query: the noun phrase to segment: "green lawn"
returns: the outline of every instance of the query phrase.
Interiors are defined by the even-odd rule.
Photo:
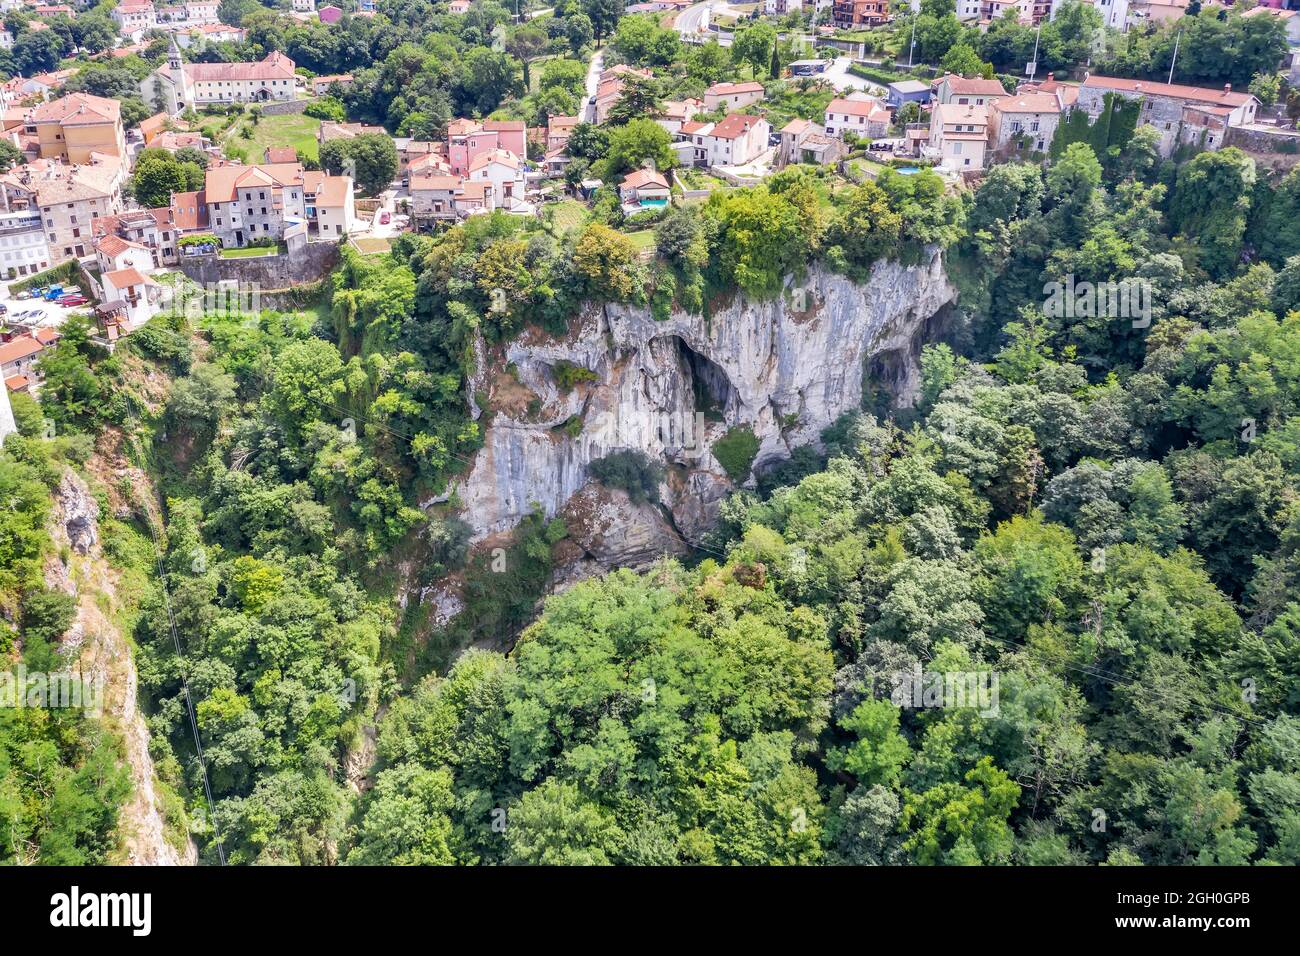
[[[588,217],[587,207],[582,203],[573,199],[566,199],[552,206],[554,210],[552,224],[552,230],[557,237],[565,234],[569,229],[582,226]]]
[[[390,251],[391,245],[388,239],[376,237],[356,237],[351,240],[352,245],[356,247],[361,253],[368,255],[383,254]]]
[[[638,253],[644,255],[653,254],[656,246],[654,233],[653,230],[644,230],[636,232],[627,233],[628,238],[631,240]]]
[[[288,250],[286,245],[282,243],[274,247],[259,247],[223,248],[220,252],[220,257],[229,259],[234,258],[248,258],[283,254]]]
[[[261,162],[266,146],[278,147],[289,146],[297,150],[300,159],[316,159],[318,155],[317,133],[321,120],[301,114],[287,114],[274,116],[265,116],[259,121],[251,137],[245,138],[241,133],[251,120],[247,117],[239,119],[227,132],[224,145],[244,150],[250,163]]]

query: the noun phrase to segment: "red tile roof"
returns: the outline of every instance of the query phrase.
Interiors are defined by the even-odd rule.
[[[760,118],[743,114],[729,114],[724,120],[716,124],[709,135],[724,139],[735,139],[748,132],[758,122]]]
[[[1229,89],[1210,89],[1177,84],[1090,75],[1082,82],[1084,87],[1178,98],[1206,104],[1234,107],[1244,105],[1254,97],[1250,93],[1234,92]]]

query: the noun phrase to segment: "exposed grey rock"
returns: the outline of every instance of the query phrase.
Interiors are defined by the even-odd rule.
[[[623,490],[605,488],[596,482],[590,482],[568,500],[561,512],[569,532],[569,537],[605,569],[617,566],[641,566],[665,556],[685,555],[689,548],[657,505],[647,502],[634,504]]]
[[[99,507],[97,500],[91,495],[84,481],[70,470],[65,470],[59,485],[57,506],[61,521],[71,547],[80,555],[87,555],[98,542],[98,529]]]
[[[479,451],[469,473],[454,490],[477,540],[509,529],[538,506],[548,516],[556,514],[588,483],[587,464],[617,449],[635,449],[667,464],[671,473],[660,489],[678,534],[693,544],[715,522],[718,504],[734,487],[709,448],[733,426],[751,426],[760,443],[754,466],[759,469],[788,458],[793,448],[812,443],[842,413],[860,406],[866,362],[882,358],[890,387],[904,404],[910,403],[918,385],[912,342],[920,328],[955,296],[937,249],[918,266],[879,262],[865,284],[815,266],[797,289],[791,280],[784,295],[770,301],[751,302],[740,295],[714,310],[710,319],[678,312],[659,322],[644,308],[614,305],[588,309],[563,340],[524,335],[506,347],[504,361],[514,366],[513,378],[542,402],[527,415],[498,408],[485,431],[485,447]],[[649,524],[619,533],[613,513],[600,532],[602,564],[628,564],[645,555]],[[501,368],[481,352],[469,394],[489,392]],[[590,370],[596,377],[565,391],[556,384],[555,370],[562,361]],[[575,438],[562,426],[576,418],[583,427]],[[637,525],[646,517],[628,509],[623,516]],[[696,409],[708,405],[708,418]]]

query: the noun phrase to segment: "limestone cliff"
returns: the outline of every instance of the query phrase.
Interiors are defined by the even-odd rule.
[[[874,368],[901,402],[909,402],[916,389],[918,339],[927,322],[955,298],[938,249],[917,266],[881,261],[862,284],[820,267],[770,301],[751,301],[740,295],[712,307],[710,317],[677,313],[657,322],[646,308],[611,305],[589,309],[562,340],[526,333],[494,355],[481,350],[478,371],[470,386],[475,414],[486,396],[485,443],[467,476],[453,489],[478,539],[509,529],[534,508],[575,519],[589,555],[605,566],[643,563],[649,555],[680,550],[681,537],[692,543],[715,522],[718,502],[735,487],[711,452],[715,442],[734,427],[750,426],[759,441],[755,469],[786,459],[794,448],[817,441],[821,431],[845,411],[860,407],[865,376]],[[574,498],[588,483],[588,463],[618,449],[636,449],[668,465],[659,494],[665,509],[629,509],[625,500],[593,492]],[[632,527],[619,529],[622,514]]]
[[[50,532],[61,556],[51,555],[45,567],[46,585],[76,597],[75,618],[60,644],[65,654],[77,660],[77,672],[103,686],[105,721],[123,740],[125,761],[132,776],[132,794],[122,808],[119,824],[124,861],[132,865],[193,865],[198,852],[187,838],[179,848],[167,839],[162,797],[158,789],[153,762],[149,749],[149,731],[138,705],[138,678],[131,644],[116,620],[123,601],[118,593],[118,576],[104,556],[99,539],[100,506],[83,479],[71,471],[66,471],[54,497]],[[138,485],[146,480],[138,471],[132,475]]]

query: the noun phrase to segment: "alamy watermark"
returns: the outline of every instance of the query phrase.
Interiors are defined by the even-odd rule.
[[[903,709],[942,708],[975,708],[981,717],[997,717],[1000,711],[999,676],[996,671],[924,671],[918,662],[911,671],[898,671],[893,676],[893,685],[890,696],[891,703]]]
[[[44,672],[30,671],[21,663],[13,670],[0,671],[0,708],[81,709],[89,716],[98,717],[103,715],[104,691],[103,678],[96,676],[85,678],[71,672]]]
[[[1147,328],[1151,325],[1152,289],[1149,279],[1127,278],[1117,281],[1095,282],[1076,282],[1073,274],[1067,274],[1063,281],[1050,281],[1043,286],[1044,312],[1048,317],[1069,319],[1084,318],[1130,319],[1134,328]]]
[[[701,411],[673,411],[633,410],[632,414],[622,415],[615,411],[603,412],[593,417],[585,429],[596,441],[606,448],[651,448],[657,445],[688,458],[700,457],[705,451],[706,417]]]
[[[174,287],[164,287],[164,307],[168,313],[194,319],[207,315],[242,314],[261,314],[261,283],[231,280],[201,284],[187,282]]]

